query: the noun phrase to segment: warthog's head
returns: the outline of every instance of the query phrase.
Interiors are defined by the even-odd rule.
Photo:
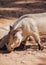
[[[14,28],[10,26],[10,30],[8,34],[9,34],[10,37],[9,40],[7,47],[7,50],[10,51],[14,50],[15,48],[19,47],[22,41],[26,41],[27,39],[30,35],[30,33],[25,29],[23,29],[20,27],[15,30],[14,29]]]
[[[14,45],[16,45],[17,37],[15,36],[18,31],[19,30],[13,30],[15,29],[11,26],[10,25],[10,30],[7,36],[8,36],[9,39],[7,44],[6,45],[8,51],[12,51],[14,49]],[[15,42],[14,43],[14,41],[15,41]]]

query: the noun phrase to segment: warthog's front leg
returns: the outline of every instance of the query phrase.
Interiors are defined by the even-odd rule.
[[[34,32],[33,35],[35,40],[38,44],[38,46],[39,50],[43,50],[43,46],[42,46],[39,34],[36,32]]]
[[[38,44],[39,50],[42,50],[43,48],[43,46],[42,46],[39,34],[39,31],[37,23],[36,24],[35,20],[31,19],[30,26],[30,34],[31,32],[35,40]]]

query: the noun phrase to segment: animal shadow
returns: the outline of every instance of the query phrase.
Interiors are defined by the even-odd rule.
[[[38,45],[32,45],[34,44],[25,46],[25,48],[24,50],[24,45],[21,43],[19,47],[16,48],[12,51],[24,51],[28,49],[33,49],[31,50],[37,51],[38,49]],[[0,53],[5,54],[9,53],[7,50],[6,46],[4,44],[4,47],[0,49]],[[45,38],[41,38],[41,42],[42,44],[46,44],[46,36]],[[46,49],[46,48],[45,47],[45,49]]]
[[[26,49],[24,49],[24,45],[21,44],[21,45],[13,50],[14,51],[24,51],[28,49],[30,49],[37,50],[38,48],[38,46],[36,45],[30,45],[26,46],[25,45]],[[0,49],[0,53],[4,54],[11,53],[7,51],[6,46],[4,46],[4,47]]]
[[[38,48],[38,46],[36,45],[28,45],[24,47],[24,45],[22,43],[20,46],[14,49],[15,52],[15,50],[18,51],[24,51],[28,49],[30,49],[37,50]]]

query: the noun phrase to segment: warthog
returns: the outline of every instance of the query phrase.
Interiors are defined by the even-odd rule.
[[[29,14],[21,16],[16,22],[16,24],[15,22],[13,26],[15,30],[16,29],[19,27],[23,27],[22,28],[27,30],[30,34],[31,35],[33,36],[35,40],[38,44],[39,50],[42,49],[43,49],[43,47],[41,43],[40,36],[41,35],[46,35],[46,13],[42,13],[44,14]],[[23,38],[21,37],[18,38],[22,38],[20,40]],[[24,32],[24,34],[25,34],[25,33]]]

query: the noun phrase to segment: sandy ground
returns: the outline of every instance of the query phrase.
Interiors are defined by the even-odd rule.
[[[24,50],[16,50],[10,53],[8,53],[0,52],[0,65],[46,65],[46,49],[45,49],[42,51],[37,51],[39,50],[29,48],[29,49],[22,51]]]
[[[11,1],[12,0],[5,0],[7,1],[1,0],[3,1],[0,0],[0,29],[1,31],[4,27],[5,26],[13,24],[17,19],[19,17],[24,14],[29,13],[33,13],[46,12],[46,6],[45,8],[46,2],[46,1],[41,0],[43,1],[41,2],[40,0],[40,2],[37,0],[38,1],[33,0],[31,1],[29,0],[28,2],[24,2],[27,0],[23,1],[19,1],[17,0],[15,3],[15,0]],[[32,46],[26,50],[21,50],[23,49],[19,50],[16,50],[16,49],[10,53],[8,53],[4,50],[0,50],[0,65],[46,65],[46,49],[44,49],[41,51],[40,52],[37,48],[37,46]],[[2,35],[1,34],[4,33],[4,31],[1,33],[0,31],[0,37],[0,39]],[[33,7],[33,8],[32,9],[32,7]],[[6,35],[6,32],[5,33]]]
[[[27,50],[23,50],[21,49],[21,50],[15,50],[10,53],[7,53],[5,50],[0,50],[0,65],[46,65],[46,49],[43,50],[42,51],[40,51],[37,49],[37,45],[35,49],[35,46],[33,46],[29,48]],[[13,19],[12,20],[10,19],[8,20],[8,19],[0,19],[0,24],[1,26],[0,27],[4,27],[4,26],[9,25],[13,23],[12,21],[14,21],[15,23],[16,19]],[[2,25],[1,24],[2,24]],[[0,28],[1,29],[1,28]],[[3,32],[2,32],[3,33]],[[6,34],[6,33],[5,33]]]

